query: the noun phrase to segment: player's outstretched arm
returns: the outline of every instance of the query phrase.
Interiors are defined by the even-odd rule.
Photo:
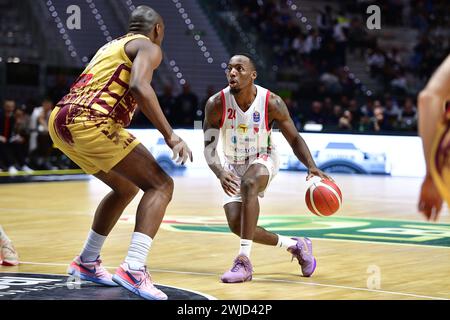
[[[209,98],[205,107],[205,118],[203,126],[204,136],[204,156],[209,167],[220,181],[223,188],[226,193],[231,196],[237,193],[238,184],[237,183],[238,178],[231,173],[224,170],[222,166],[220,158],[217,152],[217,148],[220,132],[220,125],[222,121],[222,103],[220,93],[219,93]]]
[[[306,143],[297,130],[291,118],[287,107],[285,103],[278,95],[271,93],[268,106],[269,118],[270,119],[276,122],[283,135],[291,147],[297,158],[307,167],[308,171],[307,181],[314,176],[318,176],[323,179],[334,180],[319,169],[318,169],[312,157],[309,149]]]
[[[167,144],[174,152],[174,157],[178,157],[180,162],[184,164],[189,157],[192,162],[192,152],[184,141],[174,133],[163,112],[160,105],[155,92],[151,85],[154,70],[159,66],[162,60],[162,53],[160,47],[144,39],[139,39],[128,42],[125,50],[127,54],[133,62],[130,78],[130,91],[140,107],[143,113],[162,134]]]
[[[446,59],[431,77],[426,87],[420,93],[418,98],[419,124],[419,134],[422,138],[424,155],[426,163],[426,175],[421,188],[418,207],[420,212],[424,214],[427,219],[436,221],[441,210],[443,201],[431,177],[430,159],[431,155],[432,144],[436,134],[436,127],[444,112],[445,103],[450,99],[450,54]]]

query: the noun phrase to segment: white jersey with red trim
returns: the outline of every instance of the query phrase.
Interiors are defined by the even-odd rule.
[[[271,129],[268,122],[268,107],[270,91],[256,84],[257,94],[252,104],[246,112],[242,111],[238,105],[234,97],[230,92],[230,86],[221,91],[221,95],[223,111],[222,120],[220,131],[221,131],[222,148],[226,161],[231,164],[247,164],[260,157],[274,156],[275,149],[271,139]]]

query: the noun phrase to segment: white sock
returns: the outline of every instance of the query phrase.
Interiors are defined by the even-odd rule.
[[[295,246],[297,242],[297,241],[285,236],[277,235],[278,236],[278,240],[277,247],[286,248],[290,247],[291,246]]]
[[[83,249],[80,255],[83,262],[90,262],[94,261],[99,257],[101,249],[103,245],[106,238],[106,236],[101,235],[97,233],[93,230],[91,229],[89,233]]]
[[[250,257],[250,254],[252,246],[253,241],[252,240],[242,239],[240,241],[240,248],[239,255],[244,255],[248,257]]]
[[[142,233],[134,232],[132,236],[131,244],[130,244],[128,253],[126,259],[125,257],[125,262],[128,263],[129,267],[134,270],[138,270],[146,265],[146,261],[148,253],[150,249],[152,241],[152,238]]]
[[[0,244],[7,243],[11,241],[9,238],[6,234],[0,224]]]

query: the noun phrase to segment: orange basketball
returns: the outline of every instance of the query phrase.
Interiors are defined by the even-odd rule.
[[[329,180],[323,180],[313,183],[307,190],[305,196],[305,200],[309,210],[316,215],[321,216],[328,216],[332,215],[337,212],[340,208],[342,204],[342,194],[338,186],[333,182]]]

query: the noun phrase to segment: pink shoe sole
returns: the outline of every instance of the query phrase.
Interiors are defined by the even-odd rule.
[[[241,283],[249,281],[253,280],[252,279],[252,275],[251,275],[246,278],[242,280],[238,281],[229,281],[226,279],[222,279],[220,280],[224,283]]]

